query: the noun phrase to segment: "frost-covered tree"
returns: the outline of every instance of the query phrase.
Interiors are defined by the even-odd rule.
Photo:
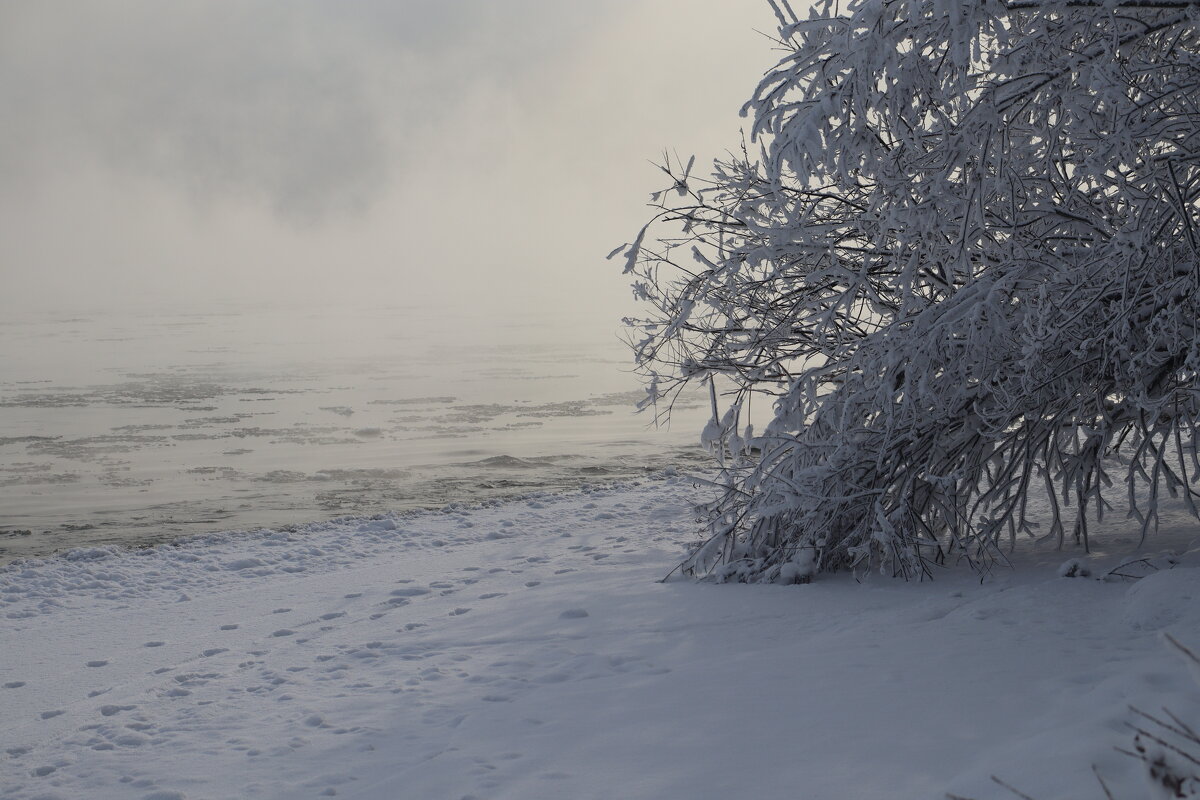
[[[936,561],[966,559],[982,570],[1003,558],[1003,544],[1022,533],[1088,542],[1088,522],[1115,506],[1127,508],[1147,531],[1156,527],[1160,492],[1179,493],[1194,512],[1191,485],[1200,472],[1195,433],[1200,410],[1200,0],[821,0],[804,20],[783,0],[774,0],[783,55],[744,107],[752,122],[749,141],[698,179],[691,163],[664,162],[671,186],[653,197],[653,220],[621,252],[649,314],[629,322],[652,401],[665,403],[687,382],[711,381],[714,415],[705,435],[720,460],[722,492],[711,508],[711,535],[684,563],[685,570],[726,580],[798,581],[824,570],[876,568],[904,576],[926,576]],[[774,410],[759,436],[749,429],[748,404],[762,394]],[[1046,520],[1036,520],[1027,501],[1041,493],[1050,503]]]

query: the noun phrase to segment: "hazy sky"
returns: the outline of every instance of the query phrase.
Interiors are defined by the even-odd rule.
[[[759,31],[773,30],[773,19],[764,0],[375,0],[107,1],[0,0],[0,244],[0,309],[227,300],[418,302],[521,308],[589,301],[625,314],[632,308],[619,266],[603,255],[637,233],[648,191],[661,187],[650,161],[667,146],[705,161],[738,142],[738,109],[775,55]]]

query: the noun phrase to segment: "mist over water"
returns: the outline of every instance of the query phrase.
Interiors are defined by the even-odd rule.
[[[0,2],[0,101],[11,110],[0,129],[0,561],[97,543],[137,544],[208,531],[298,524],[332,516],[431,506],[623,478],[700,458],[694,445],[709,413],[706,397],[683,403],[670,430],[654,430],[632,407],[642,394],[616,320],[638,313],[619,265],[603,255],[634,236],[649,214],[642,204],[665,178],[651,162],[667,150],[696,155],[701,166],[739,142],[737,112],[777,53],[757,30],[773,30],[774,15],[762,0],[737,0],[699,9],[683,0],[506,3],[373,0],[350,4],[251,0],[233,6],[194,1],[115,0],[100,6]]]
[[[208,306],[198,309],[9,314],[0,325],[0,561],[99,544],[139,545],[205,532],[291,525],[333,517],[474,501],[634,477],[670,466],[699,466],[703,457],[695,443],[707,412],[702,396],[679,404],[671,429],[653,428],[651,415],[634,413],[643,393],[615,321],[590,320],[586,314],[548,311],[511,318],[422,306]]]

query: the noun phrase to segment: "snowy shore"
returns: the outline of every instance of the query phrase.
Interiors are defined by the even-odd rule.
[[[1200,555],[1195,527],[1178,525],[1152,543],[1179,558],[1156,557],[1139,581],[1058,577],[1064,553],[1018,553],[1018,567],[986,579],[953,568],[928,584],[832,576],[806,586],[732,586],[660,581],[697,530],[689,504],[699,496],[683,477],[489,505],[328,523],[286,532],[219,536],[142,551],[89,550],[0,570],[0,798],[362,798],[663,799],[799,797],[807,800],[1013,796],[989,780],[995,774],[1037,799],[1103,797],[1093,765],[1119,797],[1148,797],[1138,762],[1113,750],[1131,743],[1129,704],[1153,712],[1166,705],[1193,722],[1200,721],[1197,689],[1183,661],[1161,643],[1163,630],[1200,649]],[[1129,554],[1119,549],[1090,559],[1096,575]]]

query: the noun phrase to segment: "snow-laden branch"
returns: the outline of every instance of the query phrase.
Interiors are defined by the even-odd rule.
[[[689,166],[664,161],[671,188],[655,196],[656,222],[623,251],[648,314],[632,322],[637,355],[657,398],[715,374],[734,385],[726,412],[714,408],[712,431],[726,491],[712,507],[712,536],[685,564],[692,572],[746,580],[801,580],[818,570],[873,566],[898,574],[925,576],[944,558],[964,558],[983,570],[1004,557],[1000,546],[1021,533],[1087,542],[1089,523],[1119,502],[1150,532],[1163,490],[1191,501],[1200,466],[1194,435],[1200,415],[1200,237],[1200,4],[1167,2],[1036,2],[989,0],[852,0],[843,11],[823,0],[806,20],[776,3],[784,55],[750,98],[751,138],[701,180]],[[759,435],[747,431],[741,408],[756,394],[774,401],[774,418]],[[1049,498],[1049,518],[1035,520],[1028,499],[1039,492]]]

